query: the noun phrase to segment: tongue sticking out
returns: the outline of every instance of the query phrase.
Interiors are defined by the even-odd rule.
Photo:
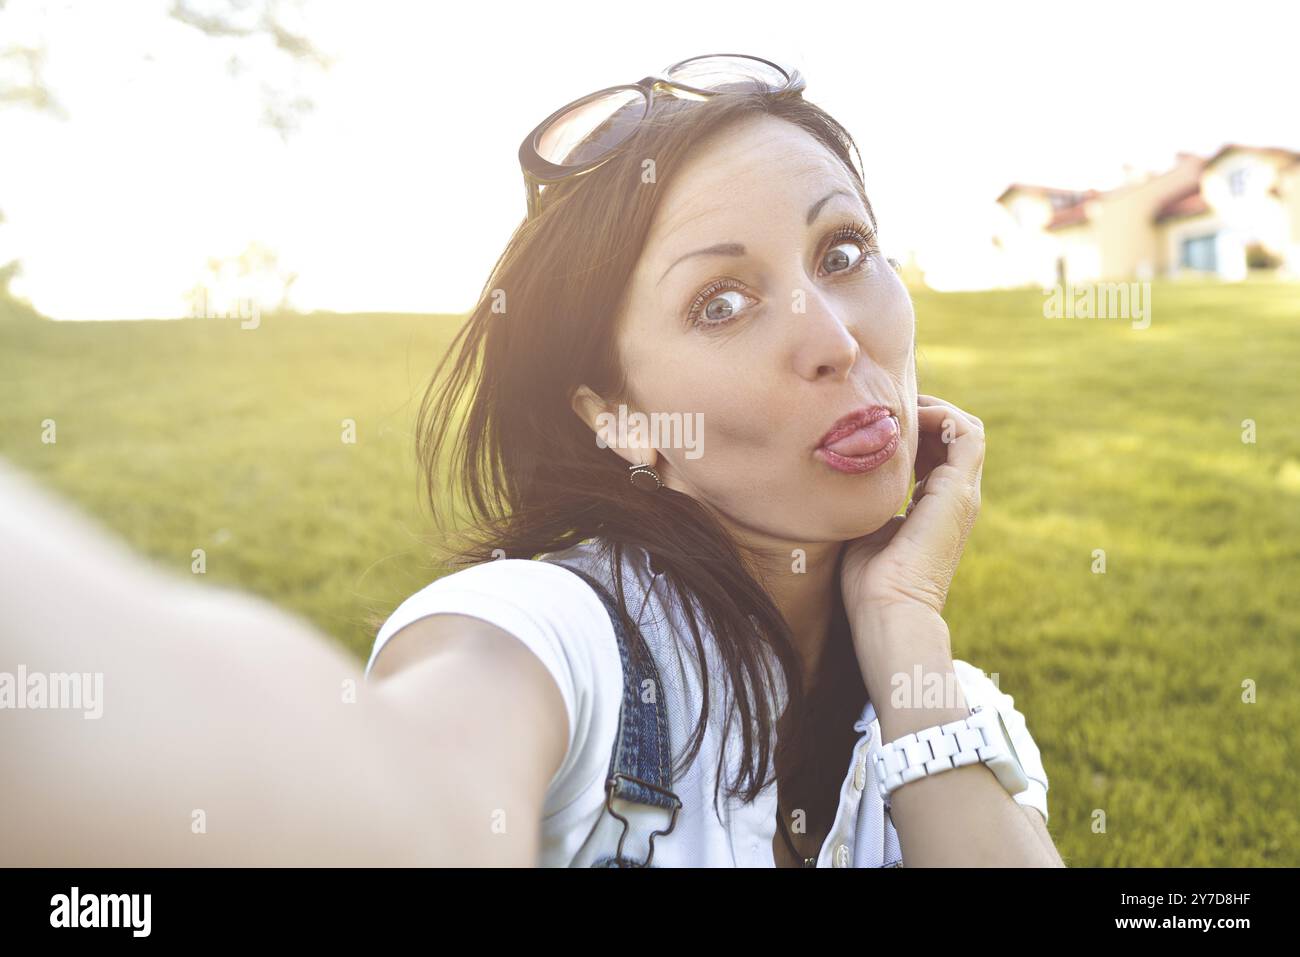
[[[850,434],[824,446],[824,448],[839,455],[857,457],[871,454],[884,448],[897,434],[897,422],[893,416],[887,416],[861,428]]]

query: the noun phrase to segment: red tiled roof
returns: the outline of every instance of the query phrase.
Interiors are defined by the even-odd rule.
[[[1157,224],[1168,220],[1196,215],[1208,211],[1208,206],[1201,192],[1199,182],[1168,199],[1157,211],[1152,220]]]
[[[1287,166],[1300,164],[1300,152],[1282,147],[1259,147],[1227,142],[1208,158],[1200,159],[1194,154],[1183,152],[1177,154],[1179,160],[1190,160],[1199,162],[1202,167],[1209,166],[1230,152],[1237,151],[1278,156],[1292,160]],[[1096,190],[1072,190],[1017,182],[1009,185],[997,199],[999,203],[1015,191],[1048,196],[1079,196],[1090,197],[1102,194]],[[1114,192],[1118,190],[1110,190],[1105,192]]]
[[[1014,192],[1022,192],[1047,197],[1053,206],[1053,215],[1046,228],[1051,229],[1087,222],[1083,203],[1102,194],[1098,190],[1090,189],[1082,191],[1057,188],[1031,184],[1013,183],[999,196],[997,202],[1001,202]]]
[[[996,201],[1000,202],[1014,192],[1023,192],[1049,196],[1053,195],[1068,196],[1076,194],[1078,190],[1069,190],[1032,184],[1012,183],[998,197]]]
[[[1056,210],[1052,218],[1045,228],[1051,230],[1086,223],[1087,217],[1083,202]]]

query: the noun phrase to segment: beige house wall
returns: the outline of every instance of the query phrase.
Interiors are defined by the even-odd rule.
[[[1159,272],[1165,260],[1166,251],[1153,224],[1154,216],[1170,197],[1194,186],[1199,176],[1200,162],[1194,157],[1185,157],[1169,172],[1109,193],[1098,201],[1097,236],[1101,261],[1099,281],[1149,280]]]

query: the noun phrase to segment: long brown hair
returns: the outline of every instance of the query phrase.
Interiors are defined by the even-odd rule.
[[[597,537],[608,550],[617,602],[627,608],[621,573],[625,548],[644,548],[690,627],[695,662],[706,661],[700,617],[714,638],[727,700],[724,743],[733,719],[739,719],[744,752],[726,793],[751,803],[771,781],[774,764],[803,769],[852,740],[852,722],[865,695],[838,592],[831,643],[825,651],[815,698],[849,703],[829,716],[805,704],[801,666],[788,625],[752,571],[762,560],[729,535],[707,504],[665,487],[653,493],[638,491],[628,481],[628,465],[614,450],[601,447],[569,402],[580,383],[613,402],[626,395],[626,381],[613,345],[627,290],[663,190],[692,151],[744,119],[768,113],[806,130],[844,163],[870,213],[861,175],[850,157],[858,149],[840,123],[802,97],[781,99],[743,92],[697,101],[658,99],[655,111],[607,163],[580,177],[545,188],[540,215],[519,225],[492,270],[477,303],[435,372],[416,419],[417,453],[430,506],[444,535],[447,567],[466,566],[502,557],[531,559]],[[675,773],[695,759],[707,728],[712,675],[701,669],[702,712]],[[779,743],[774,750],[773,652],[788,696]],[[644,159],[653,159],[654,182],[643,181]],[[727,759],[722,755],[717,772],[721,784]]]

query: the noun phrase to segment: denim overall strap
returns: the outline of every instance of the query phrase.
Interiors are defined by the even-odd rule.
[[[668,724],[662,686],[653,658],[642,636],[625,628],[614,598],[600,582],[586,572],[564,562],[551,561],[570,570],[585,580],[602,600],[609,615],[617,641],[623,670],[623,696],[620,708],[619,728],[610,761],[606,784],[606,810],[623,824],[616,854],[600,858],[592,867],[651,867],[654,853],[654,837],[672,833],[682,802],[672,790],[672,767]],[[671,812],[670,822],[666,830],[652,832],[649,837],[647,858],[643,863],[624,856],[623,849],[630,825],[629,820],[615,810],[612,802],[615,797],[633,803],[653,806]],[[650,690],[651,702],[643,701],[643,690]]]

